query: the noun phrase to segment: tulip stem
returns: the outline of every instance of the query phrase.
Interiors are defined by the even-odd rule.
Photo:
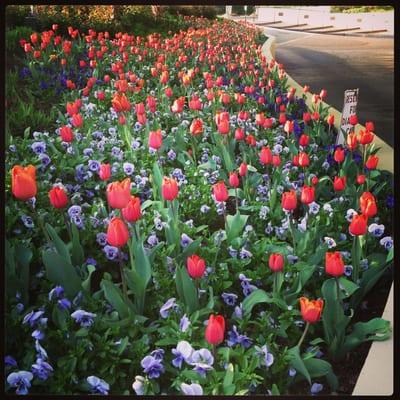
[[[297,345],[298,348],[299,346],[299,350],[302,343],[303,342],[309,328],[310,323],[308,322],[307,321],[306,326],[300,339]]]
[[[340,289],[339,278],[337,277],[335,277],[337,292],[337,297],[339,302],[343,309],[343,302],[340,295]]]
[[[360,242],[359,238],[356,234],[353,239],[352,257],[353,271],[353,280],[356,284],[359,278],[359,272],[360,252]]]
[[[289,224],[292,237],[293,247],[294,256],[295,254],[296,256],[296,246],[294,232],[294,226],[293,222],[290,217],[290,214],[289,217]]]
[[[227,224],[226,209],[226,205],[224,201],[223,210],[224,221],[225,227],[225,231],[227,228]]]
[[[122,256],[122,252],[120,252],[120,260],[119,264],[120,268],[121,280],[123,289],[123,293],[125,301],[126,303],[128,299],[127,288],[127,287],[123,270]]]
[[[72,236],[71,232],[70,223],[68,222],[67,215],[66,213],[63,213],[64,219],[65,224],[67,228],[69,238],[72,243]]]
[[[235,188],[235,193],[236,207],[236,213],[238,213],[238,199],[237,188]]]
[[[212,351],[214,359],[215,362],[216,359],[216,345],[212,345]]]

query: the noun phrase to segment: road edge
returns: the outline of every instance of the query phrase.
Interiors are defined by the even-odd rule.
[[[374,341],[371,346],[354,388],[352,395],[392,395],[394,391],[393,374],[393,331],[391,337],[385,341]],[[385,169],[393,173],[393,164],[394,156],[393,149],[384,141],[375,135],[374,143],[381,149],[378,152],[380,158],[379,165],[379,169]],[[276,37],[269,35],[267,40],[262,47],[262,53],[268,61],[275,59],[276,49]],[[394,329],[393,318],[393,282],[391,288],[388,298],[382,317],[390,321],[392,329]],[[334,115],[335,119],[334,125],[338,130],[341,117],[341,113],[333,107],[323,101],[324,106],[329,106],[329,112]],[[296,93],[302,93],[303,89],[286,71],[285,73],[288,79],[288,84],[296,89]],[[311,107],[312,103],[312,94],[307,93],[306,105]],[[356,133],[366,128],[358,123],[355,127]]]
[[[393,148],[390,146],[377,135],[375,135],[374,144],[380,148],[377,154],[379,155],[379,169],[394,172],[394,157]],[[276,37],[268,34],[268,38],[262,47],[262,53],[268,60],[275,59],[276,49]],[[322,102],[323,105],[329,107],[329,113],[334,115],[334,126],[338,130],[341,118],[341,114],[338,110],[326,103]],[[296,81],[285,71],[285,75],[287,78],[288,85],[294,87],[297,93],[303,93],[303,87]],[[311,109],[312,103],[312,93],[306,93],[306,103]],[[355,132],[357,133],[361,130],[365,130],[365,127],[358,123],[355,127]]]

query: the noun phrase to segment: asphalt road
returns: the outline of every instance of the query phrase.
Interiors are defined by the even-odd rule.
[[[367,121],[373,121],[375,125],[375,133],[389,145],[394,147],[394,40],[390,38],[345,36],[306,33],[265,28],[265,35],[274,35],[277,39],[276,60],[283,65],[288,74],[302,86],[309,85],[312,93],[319,93],[322,88],[326,89],[328,93],[326,102],[340,111],[342,110],[345,90],[359,88],[359,96],[357,112],[361,125]]]

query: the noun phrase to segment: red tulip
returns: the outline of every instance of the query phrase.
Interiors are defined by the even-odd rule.
[[[193,136],[200,135],[203,131],[203,121],[199,118],[193,120],[190,126],[190,132]]]
[[[219,123],[218,122],[217,128],[219,133],[222,134],[228,134],[230,130],[230,124],[228,120],[224,120]]]
[[[278,167],[280,165],[281,161],[280,156],[278,155],[273,155],[272,160],[272,165],[276,167]]]
[[[112,246],[116,247],[120,247],[124,246],[127,242],[129,238],[129,232],[127,227],[125,223],[118,217],[113,217],[108,225],[107,234],[107,242]]]
[[[243,162],[242,162],[239,168],[239,174],[241,177],[246,176],[247,172],[247,164]]]
[[[216,201],[220,202],[224,202],[229,198],[229,194],[224,182],[222,181],[219,182],[213,185],[213,193],[216,200]]]
[[[272,253],[269,258],[269,268],[274,272],[278,272],[283,271],[284,265],[284,259],[282,254],[278,253]]]
[[[326,89],[322,89],[319,95],[322,100],[327,96],[327,91]]]
[[[27,200],[35,196],[37,192],[36,175],[36,168],[32,165],[28,165],[27,167],[23,167],[19,165],[15,165],[11,171],[11,180],[12,192],[14,196],[18,199],[23,200]]]
[[[72,125],[77,128],[82,126],[83,124],[83,119],[81,115],[79,114],[74,114],[72,117]]]
[[[372,133],[375,129],[374,128],[374,123],[372,122],[366,122],[365,125],[365,127],[367,131],[372,131]]]
[[[53,207],[58,208],[65,208],[68,203],[68,198],[66,193],[64,189],[60,187],[56,186],[51,189],[48,194],[49,194],[50,203],[51,203]]]
[[[295,190],[290,190],[289,192],[285,192],[282,194],[282,198],[281,203],[283,209],[287,211],[291,211],[295,209],[297,206],[297,198]]]
[[[358,140],[360,144],[365,145],[370,144],[374,139],[374,134],[373,132],[368,130],[364,131],[365,130],[360,130],[358,134]]]
[[[244,139],[245,138],[245,134],[243,130],[244,129],[238,128],[235,131],[235,139],[239,141]]]
[[[345,157],[345,150],[339,147],[335,149],[334,156],[334,160],[338,163],[340,163],[344,161]]]
[[[306,123],[310,121],[311,119],[311,114],[307,112],[305,113],[303,113],[303,121]]]
[[[366,175],[359,174],[361,175],[357,175],[357,183],[360,185],[364,184],[366,179],[365,176]]]
[[[236,172],[231,172],[229,178],[229,183],[231,187],[236,188],[238,187],[240,183],[239,180],[238,176]]]
[[[350,116],[349,119],[349,123],[354,126],[358,124],[358,119],[357,115],[354,114]]]
[[[59,130],[62,141],[66,142],[70,142],[69,143],[73,141],[74,135],[72,129],[68,126],[63,126]]]
[[[310,300],[305,297],[301,297],[300,300],[301,313],[304,320],[305,321],[311,324],[316,322],[320,319],[324,304],[324,302],[322,299],[314,300]]]
[[[304,185],[302,189],[301,196],[301,202],[304,204],[308,204],[312,203],[315,199],[315,188],[312,186],[308,186]]]
[[[173,201],[178,195],[179,190],[177,181],[173,178],[165,177],[163,178],[162,187],[162,195],[165,200],[169,201]]]
[[[360,200],[360,206],[362,214],[366,215],[368,217],[372,217],[376,215],[377,213],[377,206],[375,197],[369,192],[364,192],[361,196],[359,200]]]
[[[335,277],[337,277],[343,275],[344,271],[344,263],[340,252],[338,251],[334,251],[336,252],[326,252],[325,263],[325,269],[326,273]]]
[[[302,134],[299,139],[299,144],[304,147],[308,145],[310,140],[310,137],[308,135],[304,134]]]
[[[377,165],[379,161],[379,157],[375,155],[370,155],[367,160],[365,164],[366,167],[370,170],[376,169]]]
[[[208,321],[208,324],[205,331],[205,337],[208,343],[213,345],[217,345],[223,342],[224,338],[225,330],[225,321],[223,316],[219,315],[215,316],[211,314]]]
[[[131,189],[131,183],[130,178],[127,178],[120,182],[116,181],[108,184],[106,192],[107,196],[107,200],[110,207],[118,209],[122,209],[126,207],[130,201],[131,195],[130,191]]]
[[[254,136],[250,134],[248,134],[246,138],[246,143],[251,146],[254,147],[256,146],[256,140]]]
[[[197,278],[201,278],[204,274],[206,266],[205,261],[205,260],[195,254],[193,254],[193,255],[187,258],[187,269],[188,273],[191,277],[195,279]]]
[[[358,236],[363,235],[366,233],[367,229],[367,224],[368,218],[366,215],[362,214],[361,215],[355,214],[350,224],[349,228],[349,232],[353,235]]]
[[[148,143],[149,147],[150,147],[157,150],[162,146],[162,136],[161,129],[156,130],[158,131],[151,131],[150,130]]]
[[[140,199],[139,197],[131,196],[127,206],[126,207],[122,209],[122,214],[125,220],[129,222],[135,222],[141,218],[141,206]]]
[[[111,169],[110,164],[104,164],[104,163],[100,165],[99,174],[100,179],[104,181],[108,180],[111,176]]]
[[[272,152],[269,147],[262,147],[260,154],[260,163],[264,165],[272,164],[272,159],[273,155]]]
[[[336,176],[334,179],[334,181],[333,186],[335,191],[342,191],[345,189],[346,183],[346,178],[345,176],[341,177]]]

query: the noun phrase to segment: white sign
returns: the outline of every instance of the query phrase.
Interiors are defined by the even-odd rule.
[[[351,130],[353,126],[349,123],[349,119],[351,115],[355,115],[357,111],[358,93],[360,89],[351,89],[345,91],[344,96],[344,104],[342,113],[341,118],[340,126],[340,130],[338,133],[336,141],[336,145],[343,144],[345,139],[342,130],[347,134]]]

